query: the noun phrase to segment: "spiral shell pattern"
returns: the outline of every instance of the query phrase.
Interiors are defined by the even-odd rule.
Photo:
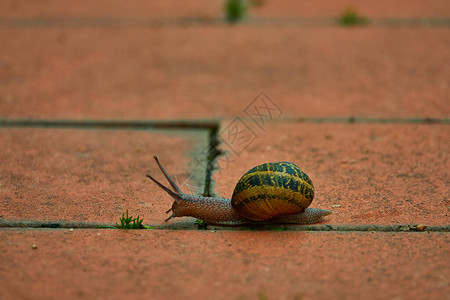
[[[304,211],[312,202],[314,195],[314,188],[311,179],[296,164],[289,162],[275,162],[273,163],[265,163],[252,168],[241,177],[236,186],[233,193],[231,203],[232,207],[238,211],[242,216],[255,221],[264,221],[278,215],[298,213]]]

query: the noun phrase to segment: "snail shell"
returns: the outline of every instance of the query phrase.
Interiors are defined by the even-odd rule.
[[[234,190],[231,201],[232,207],[240,214],[244,217],[256,221],[263,221],[268,220],[278,215],[292,214],[302,212],[310,205],[314,197],[314,187],[312,182],[308,175],[301,170],[298,166],[290,162],[276,162],[272,163],[265,163],[254,167],[244,174],[238,182]]]

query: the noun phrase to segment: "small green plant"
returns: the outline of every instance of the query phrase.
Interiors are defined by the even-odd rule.
[[[139,219],[139,214],[136,219],[131,216],[128,216],[128,210],[126,210],[126,217],[124,213],[120,219],[120,224],[116,223],[116,227],[120,229],[143,229],[146,227],[142,225],[143,219]]]
[[[368,24],[368,20],[360,15],[359,14],[355,8],[347,8],[338,19],[338,23],[343,26],[351,26],[366,25]]]
[[[207,230],[207,226],[208,226],[207,222],[203,220],[197,219],[195,222],[195,223],[198,227],[199,230]]]
[[[246,0],[227,0],[225,4],[225,9],[226,17],[228,22],[233,23],[238,21],[242,19],[246,16],[248,6]]]

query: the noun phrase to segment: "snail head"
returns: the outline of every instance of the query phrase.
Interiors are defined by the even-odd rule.
[[[188,216],[190,212],[192,205],[192,200],[191,202],[192,195],[184,194],[167,173],[159,161],[156,155],[153,157],[156,161],[159,167],[173,189],[173,191],[164,185],[152,176],[150,174],[146,174],[146,176],[158,185],[162,189],[168,193],[174,200],[172,207],[165,213],[167,214],[171,212],[173,213],[165,220],[166,222],[173,218],[177,217]]]

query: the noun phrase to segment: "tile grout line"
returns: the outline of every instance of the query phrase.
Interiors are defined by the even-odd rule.
[[[209,134],[209,139],[207,156],[207,166],[205,174],[205,183],[203,195],[207,197],[215,196],[214,188],[213,173],[217,168],[216,164],[218,156],[223,155],[218,147],[219,143],[220,145],[220,140],[218,134],[220,127],[220,122],[218,122],[215,127],[211,128]]]
[[[204,26],[230,26],[230,24],[225,18],[217,17],[194,17],[190,18],[186,17],[169,19],[148,18],[106,17],[69,17],[63,18],[0,18],[0,29],[33,28],[64,28],[68,29],[91,28],[150,28],[173,27]],[[345,27],[339,23],[339,16],[326,18],[310,17],[286,18],[253,18],[249,17],[239,22],[240,25],[249,26],[289,26],[304,27],[308,28],[313,27]],[[354,25],[360,27],[386,27],[390,28],[407,27],[422,27],[429,28],[450,27],[450,19],[445,17],[409,18],[372,18],[366,17],[366,24]]]
[[[450,232],[450,225],[431,226],[412,224],[384,225],[368,224],[370,225],[340,225],[318,224],[316,225],[265,225],[243,226],[222,226],[208,225],[208,230],[227,231],[259,230],[276,231],[304,231],[327,232]],[[90,222],[64,222],[36,221],[24,220],[20,221],[10,220],[0,220],[0,229],[19,229],[17,228],[31,229],[116,229],[114,224]],[[197,224],[162,224],[156,225],[145,225],[154,230],[199,230]]]
[[[140,120],[95,120],[83,119],[79,120],[61,119],[4,119],[0,118],[0,127],[31,128],[70,129],[109,129],[116,130],[120,129],[125,130],[137,130],[160,129],[188,129],[211,130],[217,127],[218,122],[213,120],[212,121],[196,120],[191,121],[187,120],[152,121]]]
[[[200,119],[184,120],[149,121],[145,120],[96,120],[82,119],[78,120],[64,119],[8,119],[0,118],[0,128],[4,127],[33,128],[53,128],[57,129],[61,128],[76,129],[124,129],[135,130],[158,129],[192,129],[209,130],[213,131],[217,134],[221,122],[232,118],[228,118],[205,120]],[[369,124],[450,124],[450,118],[379,118],[357,117],[312,117],[308,118],[280,118],[269,122],[275,123],[311,123],[315,124],[330,123]]]
[[[303,123],[312,123],[316,124],[331,123],[337,123],[360,124],[423,124],[450,124],[450,118],[380,118],[358,117],[343,117],[341,118],[337,117],[335,118],[329,117],[327,118],[290,118],[280,119],[286,122]]]

